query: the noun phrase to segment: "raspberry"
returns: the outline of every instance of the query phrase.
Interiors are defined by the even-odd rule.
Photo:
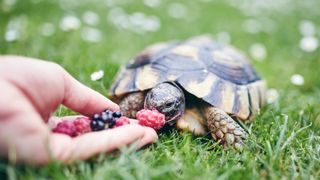
[[[164,126],[165,122],[165,116],[157,111],[155,110],[141,109],[143,110],[138,111],[136,115],[136,117],[139,121],[139,124],[143,126],[147,126],[152,128],[156,130],[158,130]]]
[[[130,124],[130,122],[128,118],[124,116],[123,116],[118,119],[116,121],[115,125],[112,127],[115,128],[125,125]]]
[[[57,125],[52,131],[55,133],[60,133],[68,135],[72,137],[75,137],[76,135],[76,128],[75,124],[71,121],[65,120],[61,122],[57,124]]]
[[[76,136],[86,133],[91,131],[90,125],[90,121],[89,118],[85,117],[77,117],[79,118],[75,119],[73,123],[74,123],[76,130]]]

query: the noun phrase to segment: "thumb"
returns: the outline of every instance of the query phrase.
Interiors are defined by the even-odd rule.
[[[108,109],[113,111],[117,111],[119,110],[119,106],[110,100],[99,93],[82,84],[65,71],[64,72],[64,83],[65,91],[62,104],[63,104],[69,108],[84,115],[89,116],[93,115],[94,113],[103,111],[104,109]]]

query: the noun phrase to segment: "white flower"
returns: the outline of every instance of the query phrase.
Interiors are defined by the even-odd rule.
[[[179,19],[183,18],[187,16],[187,10],[185,6],[185,5],[178,3],[173,3],[169,6],[168,11],[169,15],[174,18]]]
[[[27,17],[24,15],[20,15],[20,16],[12,18],[8,23],[6,29],[6,31],[4,35],[4,39],[8,42],[12,42],[18,40],[22,37],[24,32],[26,29],[28,21]]]
[[[17,0],[4,0],[3,3],[3,4],[8,6],[12,6],[16,4]]]
[[[277,90],[272,88],[270,89],[268,89],[267,92],[267,102],[268,104],[277,102],[279,98],[279,94]]]
[[[125,13],[123,9],[119,8],[112,8],[108,15],[108,20],[119,29],[127,29],[132,31],[136,33],[142,34],[146,32],[155,32],[159,30],[161,26],[161,22],[157,16],[149,16],[145,14],[142,12],[135,12],[130,15],[130,14]]]
[[[2,7],[1,8],[2,11],[4,12],[12,10],[14,5],[16,4],[17,0],[4,0],[0,3]]]
[[[99,23],[100,19],[100,18],[95,12],[91,11],[87,11],[83,14],[82,18],[85,23],[89,25],[97,25]]]
[[[9,30],[7,31],[6,31],[5,35],[5,39],[7,42],[11,42],[16,41],[19,37],[20,35],[18,31],[16,30]]]
[[[267,53],[266,49],[264,45],[260,43],[255,43],[250,46],[249,53],[252,58],[258,61],[262,61],[266,58],[267,54]]]
[[[304,83],[304,77],[302,75],[298,74],[295,74],[291,76],[291,83],[298,86],[302,86]]]
[[[148,6],[153,8],[158,7],[161,3],[161,1],[159,0],[144,0],[144,4]]]
[[[101,41],[102,39],[102,34],[100,30],[94,28],[88,27],[87,27],[83,29],[81,33],[81,38],[86,41],[89,42],[96,43]]]
[[[312,52],[316,50],[318,48],[319,42],[317,38],[312,36],[307,36],[309,37],[303,37],[300,41],[300,47],[303,51],[308,52]]]
[[[302,21],[301,21],[299,25],[299,29],[300,33],[304,36],[312,36],[314,35],[316,30],[315,31],[315,27],[314,23],[308,20],[304,20]]]
[[[102,70],[98,70],[100,71],[97,71],[91,74],[91,76],[90,76],[92,81],[96,81],[102,79],[102,78],[104,75],[104,71]]]
[[[255,19],[248,19],[244,21],[242,25],[243,28],[245,32],[252,34],[256,34],[260,32],[261,32],[262,28],[262,26],[261,22]]]
[[[129,28],[130,24],[128,15],[125,12],[122,8],[116,7],[111,9],[108,15],[108,20],[112,23],[119,28],[125,29]]]
[[[47,22],[47,23],[42,24],[40,28],[39,29],[40,33],[44,36],[50,36],[54,34],[55,30],[55,26],[51,23]]]
[[[142,27],[145,21],[146,17],[146,15],[144,13],[140,12],[136,12],[134,13],[130,16],[129,17],[129,21],[131,24],[133,26],[137,28],[141,27],[141,25]]]
[[[112,22],[114,22],[117,17],[120,16],[126,15],[125,11],[121,8],[120,7],[116,7],[114,8],[113,8],[109,11],[108,16],[108,20]]]
[[[158,17],[154,16],[149,16],[151,17],[147,17],[144,21],[144,23],[142,27],[144,28],[144,30],[152,32],[156,32],[158,29],[159,31],[159,29],[161,25],[160,26],[160,21]]]
[[[60,22],[60,26],[61,30],[66,31],[76,30],[79,29],[79,28],[81,24],[80,20],[75,16],[70,15],[63,17],[63,18]]]

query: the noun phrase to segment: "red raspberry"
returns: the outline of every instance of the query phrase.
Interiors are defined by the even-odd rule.
[[[138,111],[136,115],[136,117],[139,121],[139,124],[143,126],[147,126],[152,128],[156,130],[158,130],[164,126],[165,122],[165,116],[157,111],[155,110],[141,109],[143,110]]]
[[[89,118],[85,117],[80,117],[76,118],[73,122],[75,126],[76,130],[76,136],[81,135],[88,132],[91,132],[90,122]]]
[[[66,120],[59,122],[56,127],[52,130],[55,133],[60,133],[68,135],[72,137],[76,136],[76,128],[73,122],[71,121]]]
[[[115,125],[112,127],[115,128],[125,125],[130,124],[130,122],[128,118],[124,116],[121,116],[118,120],[117,118]]]

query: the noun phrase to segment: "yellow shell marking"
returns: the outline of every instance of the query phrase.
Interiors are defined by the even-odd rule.
[[[236,113],[239,118],[243,120],[246,120],[250,114],[248,93],[247,90],[246,86],[237,86],[241,89],[236,90],[238,91],[236,92],[239,98],[239,109]]]
[[[170,81],[174,81],[179,77],[177,76],[172,74],[168,74],[170,75],[167,75],[167,79]]]
[[[208,74],[206,78],[202,82],[198,82],[194,80],[192,80],[187,84],[186,88],[190,93],[195,95],[201,98],[202,98],[210,94],[211,90],[211,88],[216,80],[218,78],[210,74]]]
[[[243,65],[241,61],[237,61],[230,56],[228,55],[224,52],[220,50],[216,50],[211,53],[213,58],[215,59],[213,60],[219,62],[223,64],[228,64],[232,66],[241,67]]]
[[[145,90],[154,87],[157,83],[159,79],[159,76],[157,72],[149,66],[145,66],[140,70],[142,71],[138,72],[136,82],[136,87],[141,90]]]
[[[126,86],[127,86],[129,82],[130,84],[132,73],[132,71],[127,71],[123,72],[125,73],[123,77],[124,77],[120,82],[118,86],[115,90],[115,94],[118,95],[120,95],[126,92],[127,92]]]
[[[260,110],[259,103],[260,105],[259,100],[260,102],[259,95],[259,84],[257,84],[261,82],[255,82],[257,83],[253,83],[248,86],[249,91],[251,98],[250,97],[251,101],[251,108],[253,115],[257,115],[255,114],[259,113]]]
[[[267,95],[266,94],[267,90],[267,86],[265,81],[263,80],[261,80],[259,87],[260,95],[260,99],[261,97],[260,102],[260,107],[262,107],[266,104],[267,100],[266,99]]]
[[[222,109],[228,113],[232,113],[233,105],[234,105],[235,93],[233,87],[233,85],[229,83],[225,83],[223,86],[223,89],[221,89],[221,97],[222,101],[221,108]]]
[[[198,49],[194,47],[186,45],[180,45],[182,46],[178,46],[171,50],[171,52],[178,55],[190,57],[194,60],[198,60]]]

